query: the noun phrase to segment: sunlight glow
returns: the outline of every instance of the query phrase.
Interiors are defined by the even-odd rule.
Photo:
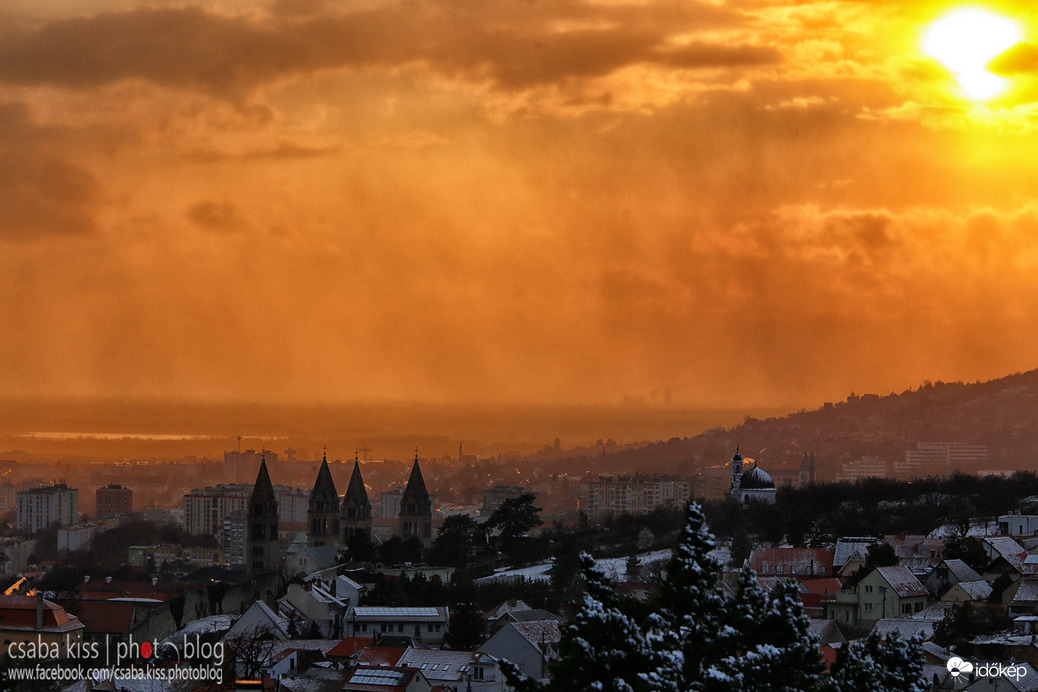
[[[992,60],[1021,41],[1023,33],[1017,23],[1010,19],[982,9],[970,8],[955,11],[934,23],[927,35],[924,44],[924,49],[927,55],[939,61],[957,76],[960,85],[967,95],[976,100],[989,99],[1002,93],[1008,87],[1008,80],[989,71],[987,67]]]

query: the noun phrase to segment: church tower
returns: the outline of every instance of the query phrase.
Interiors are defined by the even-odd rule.
[[[253,574],[273,571],[276,569],[279,556],[278,528],[279,524],[278,504],[266,465],[264,453],[247,511],[246,558],[249,573]]]
[[[339,498],[333,481],[325,452],[322,461],[315,483],[310,495],[308,506],[308,544],[313,547],[335,545],[339,544]]]
[[[358,533],[365,533],[370,537],[372,529],[372,508],[368,498],[359,467],[359,459],[355,458],[355,463],[352,473],[341,507],[342,542],[346,544],[351,536]]]
[[[402,538],[406,539],[415,536],[427,544],[432,541],[432,499],[426,487],[421,471],[416,450],[415,461],[408,481],[401,499],[401,506],[399,518],[399,531]]]

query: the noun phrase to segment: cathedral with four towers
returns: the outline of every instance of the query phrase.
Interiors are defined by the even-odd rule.
[[[372,536],[372,509],[362,477],[359,462],[356,458],[345,495],[339,497],[325,453],[309,498],[307,516],[307,539],[310,546],[345,546],[355,536],[361,533]],[[265,461],[263,457],[247,510],[246,537],[246,562],[250,573],[270,572],[276,569],[280,553],[278,529],[278,505]],[[427,545],[432,539],[432,499],[426,487],[416,452],[414,463],[401,500],[398,533],[404,539],[416,537]]]

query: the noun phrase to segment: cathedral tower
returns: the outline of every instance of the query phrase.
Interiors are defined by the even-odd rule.
[[[337,545],[339,541],[339,498],[333,481],[325,452],[316,480],[310,495],[308,506],[308,545],[315,547]]]
[[[370,538],[372,527],[372,509],[361,474],[359,467],[359,459],[355,458],[355,463],[347,489],[342,501],[340,518],[342,529],[342,540],[344,544],[348,543],[350,537],[357,533],[366,533]]]
[[[401,508],[399,518],[399,531],[402,538],[417,537],[427,544],[432,541],[432,499],[426,487],[421,471],[416,450],[415,461],[401,500]]]
[[[278,504],[266,465],[264,453],[247,511],[246,550],[246,559],[249,573],[269,572],[276,569],[279,556],[279,538],[278,529],[279,525]]]

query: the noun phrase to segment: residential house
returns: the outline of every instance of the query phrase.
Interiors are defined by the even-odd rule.
[[[970,602],[976,601],[981,602],[987,601],[993,592],[992,586],[986,581],[982,579],[980,580],[966,581],[959,582],[950,588],[941,598],[942,601],[955,603]]]
[[[897,534],[883,536],[883,542],[893,547],[899,564],[903,565],[916,574],[924,574],[934,568],[942,559],[945,548],[943,538],[932,538],[924,535],[914,534]]]
[[[291,638],[288,633],[289,623],[287,618],[271,609],[264,601],[255,601],[234,623],[224,635],[222,641],[230,641],[240,637],[253,638],[269,637],[274,639],[287,640]]]
[[[448,630],[449,614],[447,607],[365,607],[352,606],[345,615],[344,634],[355,636],[372,636],[377,633],[385,635],[396,634],[412,637],[428,646],[439,647],[442,643]]]
[[[508,623],[488,639],[478,650],[499,659],[506,658],[519,667],[525,675],[534,679],[545,679],[548,675],[548,663],[558,656],[558,646],[561,639],[561,625],[556,619]]]
[[[928,591],[935,597],[942,597],[948,589],[960,582],[971,582],[983,580],[982,576],[961,559],[944,559],[925,577],[925,585]]]
[[[42,643],[50,646],[59,645],[63,656],[70,645],[83,643],[85,626],[76,617],[67,613],[63,607],[44,598],[40,591],[33,595],[0,595],[0,641],[5,642],[4,655],[8,654],[11,643],[25,642]]]
[[[444,692],[503,692],[505,688],[504,680],[496,658],[481,652],[436,650],[409,648],[399,660],[398,666],[419,669],[433,687]]]
[[[867,558],[868,548],[880,542],[878,538],[872,537],[844,537],[837,540],[833,561],[833,571],[836,576],[850,576],[859,568],[864,565]]]
[[[753,550],[748,560],[750,566],[761,576],[827,577],[832,574],[835,553],[829,549],[781,547],[783,548],[766,548]]]
[[[908,617],[923,610],[926,605],[928,594],[917,578],[904,566],[876,567],[857,583],[846,587],[823,601],[827,618],[839,620],[853,627],[869,631],[880,619]]]
[[[1008,605],[1008,612],[1011,617],[1031,615],[1038,615],[1038,577],[1032,576],[1026,576],[1020,580],[1016,586],[1015,594]]]

